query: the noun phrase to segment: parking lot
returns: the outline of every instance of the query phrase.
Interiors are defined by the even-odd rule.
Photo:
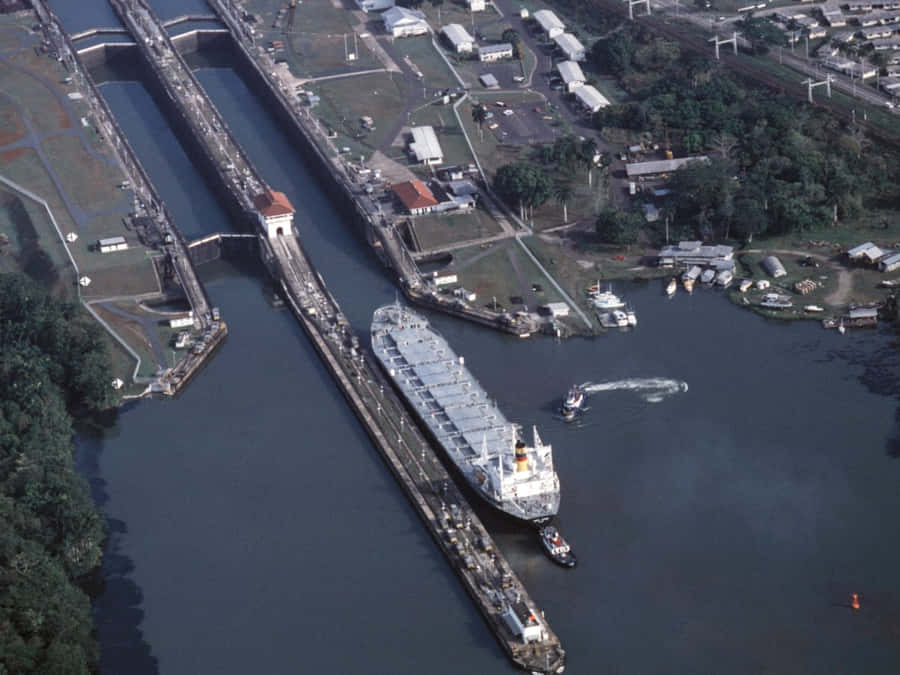
[[[483,63],[475,59],[460,60],[456,66],[459,73],[468,86],[475,91],[486,91],[485,86],[477,79],[484,74],[490,74],[497,78],[499,89],[518,89],[524,84],[514,78],[523,78],[522,67],[518,60],[501,60],[490,63]]]
[[[484,123],[488,130],[501,142],[518,144],[547,143],[553,142],[559,133],[556,127],[550,125],[554,112],[545,104],[536,102],[508,103],[501,107],[497,105],[497,101],[490,101],[482,97],[487,109],[494,115]]]

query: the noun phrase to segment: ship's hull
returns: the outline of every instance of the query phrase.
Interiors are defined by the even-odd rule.
[[[512,424],[506,421],[443,338],[429,327],[425,319],[405,308],[393,304],[376,310],[372,328],[372,348],[379,363],[420,424],[441,449],[446,458],[479,496],[497,509],[517,519],[540,522],[557,514],[560,498],[558,478],[552,468],[552,448],[542,445],[522,451],[522,462],[513,452],[514,443],[523,446]]]

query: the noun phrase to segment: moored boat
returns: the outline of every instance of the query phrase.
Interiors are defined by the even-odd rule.
[[[742,279],[738,287],[739,292],[744,293],[750,289],[754,282],[750,279]]]
[[[805,311],[811,313],[819,313],[824,311],[823,307],[816,305],[807,305],[803,307]]]
[[[666,287],[665,292],[668,297],[672,297],[676,293],[677,289],[677,282],[675,278],[672,278],[669,282]]]
[[[715,270],[711,269],[707,269],[702,272],[700,277],[701,283],[706,284],[712,284],[715,278],[716,274]]]
[[[603,311],[619,309],[625,306],[624,301],[619,297],[613,293],[610,286],[606,291],[598,291],[591,295],[592,303],[596,309]]]
[[[693,288],[696,281],[701,275],[702,271],[699,266],[694,265],[682,275],[682,282],[685,289],[688,293],[692,293]]]
[[[733,274],[730,270],[724,269],[717,272],[715,276],[715,283],[722,287],[726,287],[731,284],[733,278]]]
[[[577,561],[569,545],[559,532],[555,526],[549,525],[539,529],[539,534],[542,546],[553,561],[562,566],[570,568],[575,566]]]
[[[775,293],[768,293],[763,296],[759,306],[770,309],[788,309],[794,306],[789,296],[782,295]]]

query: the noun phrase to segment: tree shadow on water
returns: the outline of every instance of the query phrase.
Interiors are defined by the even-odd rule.
[[[152,655],[150,645],[145,641],[140,627],[144,617],[142,591],[131,577],[135,567],[133,561],[121,552],[122,544],[128,532],[126,522],[106,516],[107,536],[101,567],[87,585],[86,590],[91,597],[96,636],[100,651],[100,673],[127,673],[131,675],[154,675],[159,673],[158,660]],[[99,461],[104,439],[118,432],[115,423],[116,414],[106,419],[95,419],[92,424],[80,424],[78,429],[77,458],[78,470],[88,482],[93,499],[98,508],[103,510],[109,501],[106,481],[102,478]]]

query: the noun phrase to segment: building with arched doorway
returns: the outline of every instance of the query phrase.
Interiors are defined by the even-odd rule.
[[[270,238],[283,234],[290,234],[293,220],[294,209],[285,194],[281,192],[268,189],[263,193],[255,196],[253,201],[259,215],[260,226]]]

